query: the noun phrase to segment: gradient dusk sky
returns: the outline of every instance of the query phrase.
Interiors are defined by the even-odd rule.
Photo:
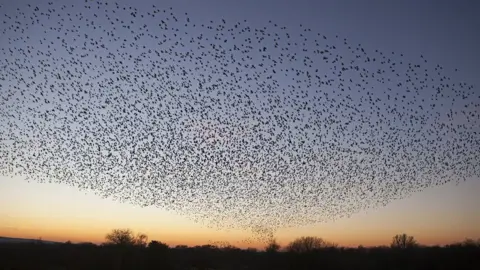
[[[148,0],[128,1],[116,1],[122,5],[134,4],[140,10],[147,10],[153,4],[174,8],[177,12],[188,12],[194,19],[206,21],[213,17],[223,17],[231,21],[247,20],[253,25],[262,25],[270,20],[288,27],[302,24],[328,36],[340,35],[366,48],[403,53],[414,59],[421,55],[433,62],[451,68],[458,68],[459,72],[453,76],[455,80],[473,84],[478,93],[480,82],[480,36],[477,29],[480,24],[480,2],[472,0],[455,1],[437,0],[395,1],[367,0],[363,1],[263,0],[216,0],[194,1],[169,0],[155,1]],[[246,247],[240,241],[249,237],[248,232],[209,229],[182,216],[153,207],[144,208],[101,198],[66,185],[29,183],[18,177],[11,178],[0,176],[0,236],[27,238],[41,238],[55,241],[92,242],[102,242],[106,233],[113,228],[127,228],[148,234],[150,239],[160,240],[171,245],[184,244],[190,245],[205,244],[211,241],[228,241],[234,245]],[[407,198],[393,202],[385,207],[356,214],[351,217],[325,223],[297,228],[281,229],[274,234],[280,243],[284,244],[298,236],[319,236],[346,246],[387,245],[394,234],[403,233],[414,235],[421,244],[445,244],[469,238],[480,239],[480,178],[472,178],[455,186],[454,182],[413,194]],[[1,1],[0,15],[7,14],[31,2],[23,1]],[[34,1],[40,7],[50,1]],[[79,1],[61,1],[61,3],[75,3]],[[0,47],[6,39],[0,37]]]

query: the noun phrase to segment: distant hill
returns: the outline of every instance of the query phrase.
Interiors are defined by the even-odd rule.
[[[45,244],[60,244],[63,242],[45,241],[47,240],[31,239],[19,238],[1,237],[0,235],[0,244],[9,243],[37,243],[39,242]]]

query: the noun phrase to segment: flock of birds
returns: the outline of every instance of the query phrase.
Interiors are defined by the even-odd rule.
[[[170,8],[153,7],[147,11],[101,1],[75,5],[52,4],[38,7],[33,2],[1,17],[0,34],[0,171],[5,176],[19,175],[33,181],[62,183],[94,191],[100,195],[143,206],[155,206],[174,211],[218,229],[236,228],[250,230],[256,239],[269,240],[278,228],[304,225],[333,220],[386,204],[432,186],[479,176],[480,131],[479,116],[480,97],[472,85],[450,78],[455,71],[431,63],[422,56],[414,64],[401,54],[370,50],[340,37],[331,38],[303,26],[293,33],[269,20],[263,27],[251,27],[247,21],[231,23],[223,19],[197,23],[185,13],[177,14]]]

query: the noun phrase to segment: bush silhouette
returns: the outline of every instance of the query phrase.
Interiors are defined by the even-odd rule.
[[[164,243],[157,241],[153,240],[148,244],[148,248],[153,250],[160,251],[164,251],[169,249],[168,245]]]

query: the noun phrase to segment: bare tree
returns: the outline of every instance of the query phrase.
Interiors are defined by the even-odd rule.
[[[286,250],[290,252],[299,253],[305,253],[310,252],[321,249],[328,248],[334,248],[338,245],[326,241],[321,238],[308,236],[309,237],[301,237],[296,239],[287,245]]]
[[[147,235],[139,233],[136,237],[131,229],[114,229],[104,237],[108,241],[105,243],[110,244],[126,246],[131,246],[135,245],[142,246],[146,246],[148,239]]]
[[[418,244],[414,238],[413,236],[408,236],[407,234],[403,233],[404,234],[399,234],[394,236],[391,243],[391,248],[398,248],[403,249],[416,247],[419,245]]]
[[[275,239],[272,239],[267,245],[265,248],[265,251],[268,252],[272,253],[275,252],[279,251],[281,247],[276,241]]]
[[[135,239],[135,245],[143,247],[146,247],[148,242],[148,237],[147,235],[142,233],[138,233]]]

